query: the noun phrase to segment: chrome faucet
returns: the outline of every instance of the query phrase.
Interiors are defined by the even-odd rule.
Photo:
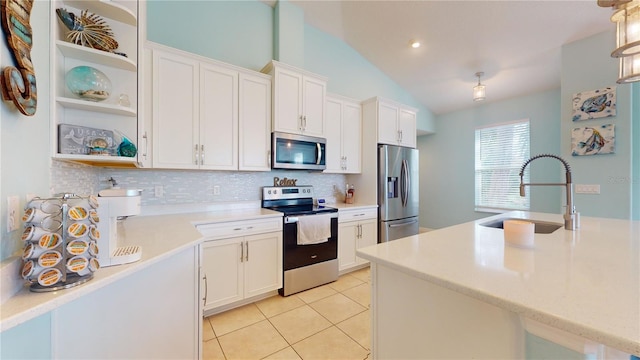
[[[575,207],[573,204],[573,186],[571,176],[571,170],[567,161],[558,156],[550,154],[541,154],[532,157],[523,164],[520,170],[519,177],[520,175],[520,196],[525,197],[525,186],[566,186],[566,211],[564,215],[564,228],[568,230],[576,230],[579,226],[579,213],[575,211]],[[523,180],[524,170],[531,161],[544,157],[553,158],[559,160],[564,165],[566,173],[566,183],[524,183]]]

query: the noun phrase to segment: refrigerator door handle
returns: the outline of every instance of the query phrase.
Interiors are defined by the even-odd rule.
[[[395,228],[402,227],[406,226],[411,225],[417,222],[417,220],[412,220],[407,222],[399,224],[391,224],[387,226],[390,228]]]
[[[406,160],[403,160],[402,163],[401,173],[402,175],[401,184],[402,188],[401,191],[402,203],[403,207],[406,207],[407,205],[409,194],[410,188],[410,184],[408,164]]]

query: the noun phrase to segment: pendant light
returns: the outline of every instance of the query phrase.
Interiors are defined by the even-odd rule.
[[[485,85],[481,84],[480,78],[484,75],[484,72],[476,72],[475,75],[478,79],[478,83],[477,85],[473,87],[473,101],[481,101],[485,100]]]
[[[598,0],[598,5],[605,7],[613,7],[615,11],[610,20],[616,24],[616,47],[611,54],[612,57],[619,58],[619,77],[616,83],[627,83],[640,81],[640,0]]]

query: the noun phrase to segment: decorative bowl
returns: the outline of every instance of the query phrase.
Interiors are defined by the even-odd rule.
[[[85,100],[94,101],[102,101],[110,97],[112,87],[111,81],[104,73],[97,69],[89,66],[77,66],[68,71],[65,77],[65,81],[68,88],[73,94]]]

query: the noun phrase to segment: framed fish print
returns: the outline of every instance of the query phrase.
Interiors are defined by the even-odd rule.
[[[616,86],[590,91],[581,92],[573,95],[573,109],[572,120],[576,121],[615,116],[616,114]]]
[[[615,147],[615,126],[612,124],[606,124],[606,125],[576,128],[572,129],[572,136],[571,143],[573,156],[593,155],[602,154],[609,154],[614,153]]]

